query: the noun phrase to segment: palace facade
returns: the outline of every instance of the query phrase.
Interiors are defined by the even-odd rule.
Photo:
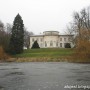
[[[58,31],[46,31],[42,33],[44,34],[42,35],[34,35],[30,36],[30,47],[31,49],[33,44],[36,40],[38,43],[40,48],[65,48],[65,46],[68,42],[70,44],[71,48],[74,46],[72,40],[73,35],[60,35]]]

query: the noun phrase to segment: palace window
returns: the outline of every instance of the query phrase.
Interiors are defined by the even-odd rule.
[[[45,40],[45,47],[47,47],[47,44]]]
[[[39,41],[38,37],[37,39],[37,43]]]
[[[71,38],[69,36],[68,41],[71,41]]]
[[[66,41],[66,38],[64,38],[64,41]]]
[[[62,47],[62,43],[60,43],[60,47]]]
[[[43,44],[41,42],[40,46],[43,47]]]
[[[58,42],[56,42],[56,46],[58,47]]]
[[[66,43],[64,43],[64,48],[66,45]]]
[[[60,38],[60,41],[62,41],[62,38]]]
[[[34,38],[32,38],[32,42],[34,42]]]
[[[41,38],[40,40],[42,43],[43,39],[43,38]]]
[[[53,42],[51,40],[50,45],[51,46],[53,46]]]

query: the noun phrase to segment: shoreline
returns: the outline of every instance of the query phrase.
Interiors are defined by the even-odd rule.
[[[68,58],[59,58],[45,57],[35,58],[37,57],[34,58],[33,56],[32,58],[28,57],[23,57],[21,58],[11,58],[4,60],[0,60],[0,63],[7,62],[19,62],[17,63],[22,62],[62,62],[75,63],[81,63],[90,64],[90,60],[81,60]]]

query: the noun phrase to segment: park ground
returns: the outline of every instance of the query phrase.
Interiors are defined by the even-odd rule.
[[[18,54],[13,57],[15,57],[17,62],[21,62],[32,61],[41,61],[39,62],[44,61],[48,62],[55,61],[53,62],[58,61],[67,61],[69,59],[70,60],[73,53],[74,52],[73,49],[69,48],[43,48],[41,49],[31,49],[23,50],[25,51],[21,54]]]
[[[12,58],[9,58],[8,61],[23,62],[68,62],[83,63],[90,63],[90,59],[84,58],[84,59],[80,57],[83,57],[77,54],[75,54],[75,52],[74,48],[41,48],[43,49],[39,48],[41,49],[28,49],[24,50],[24,52],[23,53],[12,56]],[[79,56],[78,58],[76,57]]]
[[[42,49],[31,49],[23,50],[25,51],[21,54],[16,55],[16,57],[37,57],[35,58],[42,57],[50,57],[57,58],[55,57],[66,56],[71,55],[73,53],[73,49],[70,49],[66,48],[68,49],[64,48],[60,49],[62,48],[44,48]]]

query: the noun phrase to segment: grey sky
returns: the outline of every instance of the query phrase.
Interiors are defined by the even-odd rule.
[[[2,20],[2,22],[7,23],[11,23],[12,25],[15,15],[16,17],[17,13],[21,13],[19,14],[21,15],[25,25],[26,26],[28,31],[31,31],[35,33],[35,34],[39,34],[40,32],[42,33],[44,31],[53,30],[57,31],[56,30],[60,32],[64,32],[62,31],[65,30],[67,24],[72,20],[72,16],[74,11],[79,11],[85,7],[88,7],[90,4],[90,0],[0,0],[0,20]]]

